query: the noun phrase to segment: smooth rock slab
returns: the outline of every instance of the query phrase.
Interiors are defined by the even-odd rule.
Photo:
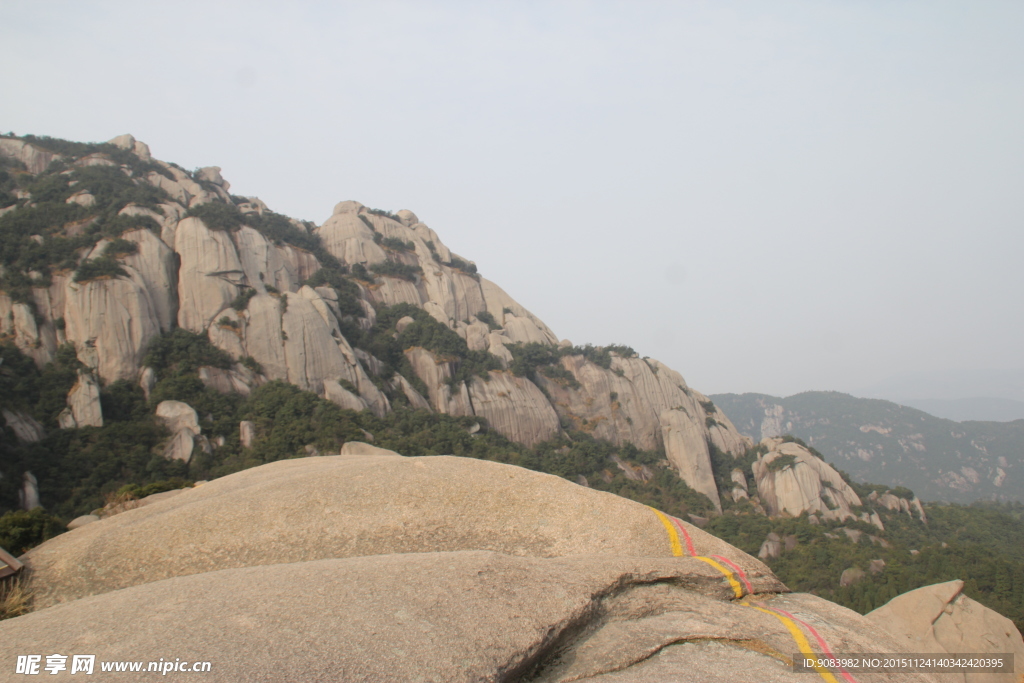
[[[50,540],[27,553],[25,561],[35,574],[36,605],[40,607],[156,580],[235,567],[404,552],[488,550],[514,555],[548,557],[589,554],[635,557],[673,557],[673,547],[663,522],[651,508],[615,495],[585,488],[560,478],[508,465],[454,456],[405,457],[394,455],[351,455],[283,460],[230,475],[143,508],[135,509]],[[786,590],[761,562],[689,524],[680,522],[691,538],[696,554],[726,556],[744,569],[761,590]]]
[[[694,558],[623,558],[589,555],[559,558],[518,557],[475,551],[469,552],[401,554],[239,568],[165,580],[78,600],[0,623],[0,644],[10,653],[95,653],[98,660],[154,661],[167,656],[212,663],[211,671],[196,677],[208,681],[301,681],[309,683],[347,681],[467,681],[568,680],[632,669],[674,642],[724,640],[724,648],[694,647],[689,654],[689,666],[701,676],[631,678],[635,680],[777,681],[798,679],[781,676],[781,663],[796,647],[788,628],[771,614],[729,600],[715,569]],[[786,609],[811,617],[834,646],[862,651],[894,651],[894,640],[855,613],[810,596],[784,603]],[[885,680],[924,681],[922,676],[894,676]],[[112,680],[140,680],[137,675],[108,676]],[[751,604],[783,604],[777,597]],[[857,676],[864,683],[881,678]],[[67,671],[52,678],[65,681]],[[738,661],[745,668],[737,677]]]

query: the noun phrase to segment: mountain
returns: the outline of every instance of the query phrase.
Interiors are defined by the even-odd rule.
[[[953,399],[933,399],[914,398],[900,399],[899,403],[925,412],[937,417],[959,422],[970,421],[989,421],[1004,422],[1024,419],[1024,401],[998,397],[973,397]]]
[[[769,436],[791,434],[804,440],[824,455],[827,461],[862,481],[883,481],[892,486],[905,486],[925,500],[967,503],[979,500],[1024,501],[1024,420],[1009,422],[959,422],[935,417],[917,409],[882,400],[858,398],[837,392],[806,392],[785,398],[759,394],[724,394],[712,396],[713,401],[729,415],[742,433],[756,440]]]
[[[476,269],[474,262],[451,251],[435,231],[406,209],[395,214],[343,200],[320,225],[276,214],[257,198],[234,195],[216,166],[189,171],[154,158],[146,145],[125,134],[101,145],[32,137],[0,139],[0,208],[0,334],[41,371],[60,373],[60,381],[37,378],[37,392],[18,397],[28,380],[9,364],[11,393],[2,398],[6,425],[30,442],[60,430],[104,426],[118,410],[152,413],[174,438],[161,448],[165,459],[182,463],[174,472],[193,479],[211,475],[210,463],[258,464],[249,449],[256,440],[266,449],[272,427],[256,419],[231,422],[224,404],[280,380],[353,411],[385,418],[401,405],[453,417],[473,418],[514,443],[530,447],[572,434],[660,454],[688,487],[722,509],[711,463],[711,450],[740,457],[750,445],[706,397],[689,387],[678,372],[625,346],[573,347]],[[21,480],[21,505],[39,493],[46,506],[78,486],[71,481],[59,495],[50,484],[64,472],[42,473],[24,460],[6,466],[7,498],[11,502],[13,482]],[[185,429],[176,417],[198,410]],[[219,402],[203,389],[236,397]],[[175,401],[161,415],[157,399]],[[171,471],[159,460],[146,468]]]
[[[690,520],[765,562],[792,585],[864,612],[926,582],[961,579],[965,565],[982,579],[965,582],[964,593],[1020,622],[1024,609],[1015,576],[1024,576],[1024,557],[1002,557],[998,539],[1015,538],[1021,524],[1003,511],[946,510],[925,506],[909,490],[855,483],[794,437],[753,440],[740,434],[723,409],[687,384],[678,372],[623,345],[571,346],[444,242],[410,210],[393,213],[342,200],[320,225],[273,213],[259,198],[235,195],[217,166],[190,171],[153,158],[147,146],[128,135],[100,144],[0,136],[0,545],[18,555],[70,527],[60,544],[113,528],[105,519],[143,502],[244,481],[264,465],[279,473],[366,442],[408,456],[451,455],[512,465],[597,501],[628,497],[660,534],[664,527],[652,510]],[[283,518],[267,522],[288,538],[293,533],[284,520],[325,502],[273,486],[247,501],[246,510],[260,509],[259,495],[285,497]],[[379,492],[390,506],[395,494],[385,474],[369,465],[356,484]],[[494,550],[489,537],[516,538],[507,526],[462,550]],[[389,517],[379,523],[409,548],[410,538]],[[622,535],[589,518],[576,520],[582,529]],[[450,492],[449,483],[431,475],[421,485]],[[496,485],[484,493],[503,504],[511,495]],[[442,527],[441,522],[424,530],[425,542]],[[887,472],[871,472],[868,479],[884,482]]]

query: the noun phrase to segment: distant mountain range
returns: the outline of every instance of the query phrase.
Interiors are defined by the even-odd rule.
[[[921,410],[934,416],[959,422],[968,421],[995,421],[1004,422],[1024,419],[1024,401],[1000,397],[973,397],[953,399],[921,398],[900,399],[898,403]]]
[[[902,373],[868,385],[852,389],[852,393],[862,397],[885,399],[922,410],[935,416],[958,421],[978,420],[991,421],[1010,421],[1024,418],[1024,368],[990,368],[972,370],[958,369],[924,372]]]
[[[827,461],[859,480],[907,486],[923,500],[968,503],[979,500],[1024,501],[1024,420],[1008,422],[957,422],[885,400],[860,398],[837,392],[807,392],[784,398],[761,394],[721,394],[709,396],[729,417],[738,430],[756,441],[765,437],[791,434],[802,439],[822,453]]]

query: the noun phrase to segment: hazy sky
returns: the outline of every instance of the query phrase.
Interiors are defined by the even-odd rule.
[[[1024,3],[987,1],[705,2],[328,2],[51,2],[4,0],[0,32],[0,129],[92,141],[127,132],[148,143],[157,157],[189,167],[220,165],[235,194],[258,195],[277,211],[321,223],[339,200],[356,199],[372,207],[413,210],[452,248],[547,322],[558,335],[578,343],[624,343],[670,364],[703,393],[755,391],[783,395],[811,389],[858,390],[896,374],[1024,367]]]

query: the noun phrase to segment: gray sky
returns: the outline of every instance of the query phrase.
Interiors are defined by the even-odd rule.
[[[150,145],[156,157],[190,167],[219,164],[237,194],[258,195],[277,211],[321,223],[344,198],[391,210],[412,209],[455,250],[573,343],[626,343],[673,366],[703,393],[755,391],[783,395],[816,388],[856,392],[896,374],[1024,367],[1024,3],[1017,1],[787,2],[330,2],[318,3],[202,2],[51,2],[4,0],[0,36],[0,130],[100,141],[128,131]]]

